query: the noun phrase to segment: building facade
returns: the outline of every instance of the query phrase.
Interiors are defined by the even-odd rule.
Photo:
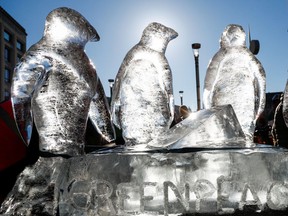
[[[24,28],[11,16],[0,6],[0,102],[4,101],[9,99],[11,94],[11,85],[13,73],[14,68],[17,63],[25,52],[26,50],[26,40],[27,34]]]

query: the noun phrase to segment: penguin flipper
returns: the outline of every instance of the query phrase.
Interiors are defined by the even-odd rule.
[[[98,79],[97,85],[97,89],[96,93],[92,99],[90,106],[89,113],[89,118],[97,131],[103,138],[109,142],[114,141],[116,136],[115,134],[115,130],[113,125],[111,121],[111,115],[109,109],[108,101],[107,101],[101,81]]]
[[[204,83],[203,98],[203,104],[205,109],[211,108],[212,101],[211,100],[211,93],[213,90],[213,86],[214,86],[218,71],[219,71],[220,63],[224,61],[224,58],[222,53],[220,49],[213,57],[210,61],[208,66],[207,69]]]
[[[126,74],[127,67],[126,65],[122,63],[122,64],[116,77],[115,82],[113,86],[113,92],[111,100],[111,106],[110,104],[111,110],[111,118],[114,124],[117,128],[121,129],[121,125],[119,117],[120,109],[120,105],[121,83],[124,78],[125,78]],[[125,62],[125,58],[124,60],[123,62]]]
[[[256,115],[255,122],[256,120],[264,110],[266,102],[266,76],[265,71],[259,60],[252,56],[253,61],[252,62],[251,67],[252,67],[251,69],[254,73],[256,77],[257,81],[257,87],[256,85],[257,92],[256,90],[257,100],[257,104]]]
[[[43,83],[47,78],[48,75],[47,70],[50,66],[50,62],[49,59],[45,58],[39,61],[40,60],[31,56],[26,56],[23,61],[18,64],[14,70],[13,80],[11,90],[11,97],[13,112],[17,127],[20,133],[25,144],[29,145],[32,133],[33,123],[33,117],[31,105],[31,101],[35,92],[41,89]]]

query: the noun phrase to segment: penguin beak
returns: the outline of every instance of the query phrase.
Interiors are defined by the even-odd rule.
[[[96,35],[95,33],[94,35],[91,39],[91,42],[96,42],[100,40],[100,37],[96,31]]]
[[[176,38],[177,36],[178,38],[178,34],[175,30],[171,29],[171,33],[170,40],[172,40]]]
[[[90,40],[92,42],[96,42],[100,40],[100,37],[96,31],[95,32],[92,36]]]
[[[96,42],[100,40],[100,36],[99,35],[94,27],[90,26],[89,30],[90,32],[90,40],[88,41],[95,42]]]

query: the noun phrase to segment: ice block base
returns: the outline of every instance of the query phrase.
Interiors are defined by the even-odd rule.
[[[13,189],[2,205],[1,213],[9,215],[102,215],[206,215],[274,215],[287,215],[288,199],[288,151],[284,149],[262,147],[250,149],[196,150],[192,149],[170,152],[131,152],[95,153],[68,159],[64,159],[60,157],[50,158],[41,158],[32,166],[25,169],[20,175]]]

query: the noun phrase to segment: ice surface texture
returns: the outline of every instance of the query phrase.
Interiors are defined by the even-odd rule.
[[[115,125],[122,129],[126,145],[134,145],[146,143],[163,133],[168,129],[173,119],[174,113],[174,103],[172,85],[172,74],[167,60],[164,54],[167,46],[168,42],[179,35],[174,30],[158,23],[150,23],[144,30],[140,42],[129,51],[123,61],[116,78],[113,90],[112,105],[112,118]]]
[[[58,187],[61,174],[69,167],[66,166],[66,160],[61,157],[51,157],[49,158],[39,158],[37,162],[31,166],[27,166],[21,174],[18,177],[14,187],[1,207],[0,215],[10,216],[15,215],[21,215],[26,216],[39,215],[57,215],[57,206],[56,202],[58,195]]]
[[[130,152],[125,153],[93,154],[65,159],[60,157],[48,158],[41,158],[32,166],[25,169],[19,177],[12,191],[2,205],[0,214],[7,215],[56,215],[60,216],[71,215],[101,216],[114,215],[146,215],[179,215],[183,214],[192,215],[196,213],[206,215],[284,215],[288,205],[288,187],[287,182],[288,154],[287,150],[276,148],[261,148],[252,149],[220,150],[177,153],[173,152],[165,153],[140,153],[134,154]]]
[[[84,51],[84,47],[88,41],[97,41],[100,39],[98,34],[92,25],[79,13],[69,8],[58,8],[49,13],[46,19],[44,34],[40,41],[29,48],[15,69],[12,87],[12,99],[14,111],[19,130],[28,144],[31,135],[31,131],[34,119],[37,130],[39,134],[40,144],[40,150],[55,154],[79,155],[83,151],[84,139],[88,115],[100,134],[102,134],[106,140],[111,141],[114,137],[114,129],[110,117],[108,105],[101,82],[97,76],[95,68]]]
[[[209,148],[246,147],[250,147],[254,144],[245,140],[245,136],[238,121],[234,111],[231,105],[224,105],[222,106],[216,106],[209,109],[200,110],[200,111],[192,113],[185,119],[179,123],[174,126],[165,133],[161,134],[158,138],[153,140],[148,143],[148,148],[167,148],[171,149],[192,148]]]
[[[207,109],[211,107],[220,105],[231,104],[235,112],[243,131],[248,139],[252,141],[255,127],[255,121],[265,107],[265,93],[266,83],[265,72],[261,64],[254,55],[250,52],[245,43],[245,33],[242,27],[238,25],[228,25],[222,34],[220,42],[220,48],[209,63],[205,79],[203,97],[204,108]]]

